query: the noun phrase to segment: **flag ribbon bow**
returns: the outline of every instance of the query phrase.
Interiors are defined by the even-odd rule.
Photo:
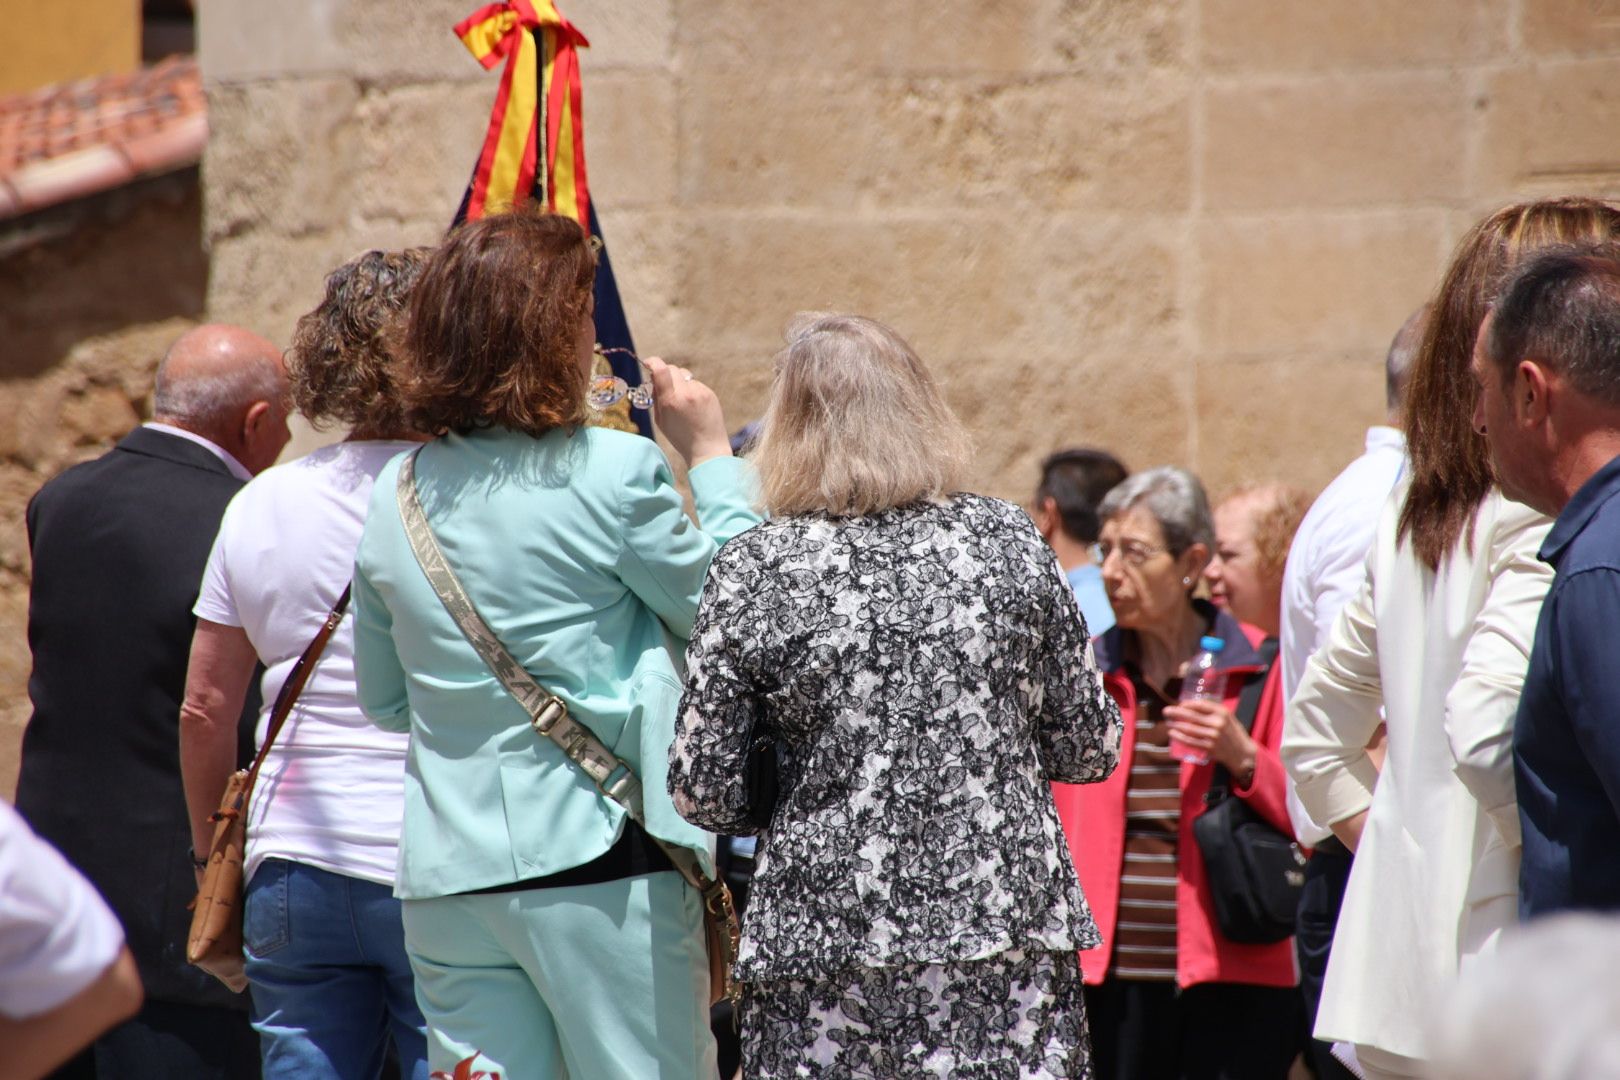
[[[483,147],[468,195],[465,218],[471,220],[502,211],[534,194],[542,194],[549,210],[572,217],[589,229],[590,210],[583,141],[581,77],[577,50],[590,45],[584,36],[565,19],[550,0],[510,0],[481,7],[455,27],[455,33],[486,70],[506,61]],[[544,173],[536,176],[543,147]]]

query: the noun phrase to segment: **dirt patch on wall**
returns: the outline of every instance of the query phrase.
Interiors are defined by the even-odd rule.
[[[99,455],[148,415],[152,376],[166,346],[203,317],[208,263],[202,244],[201,201],[195,169],[116,194],[92,207],[66,207],[40,219],[5,223],[0,239],[15,246],[0,257],[0,796],[9,799],[14,789],[21,733],[30,713],[25,686],[31,663],[26,637],[29,566],[24,516],[27,502],[40,485],[66,467]]]

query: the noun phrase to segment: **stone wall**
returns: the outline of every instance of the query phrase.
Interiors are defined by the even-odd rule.
[[[1381,358],[1391,334],[1432,287],[1459,234],[1486,209],[1511,198],[1569,192],[1620,195],[1620,0],[895,0],[560,0],[594,45],[583,57],[590,176],[638,345],[689,364],[719,388],[736,423],[760,412],[782,324],[798,308],[848,308],[889,320],[919,347],[980,439],[975,488],[1022,499],[1043,453],[1074,442],[1111,446],[1134,467],[1170,462],[1194,466],[1214,490],[1270,475],[1317,488],[1359,449],[1362,429],[1382,416]],[[212,110],[201,225],[209,248],[208,314],[285,339],[332,266],[367,247],[433,242],[450,219],[478,148],[499,75],[482,71],[449,32],[475,0],[313,0],[297,4],[217,0],[201,6],[199,47]],[[104,444],[137,414],[160,343],[197,314],[195,303],[171,304],[117,332],[88,314],[106,299],[60,299],[11,259],[0,265],[0,318],[61,329],[47,349],[7,355],[0,491],[13,513],[0,545],[0,612],[14,643],[0,662],[9,715],[22,715],[20,499],[49,471]],[[192,239],[155,231],[142,240],[160,260],[179,250],[188,289],[202,266]],[[43,255],[42,282],[113,257],[81,246]],[[151,273],[127,289],[160,288]]]
[[[202,247],[202,206],[195,169],[129,188],[93,202],[37,214],[27,227],[54,236],[0,256],[0,797],[9,797],[14,787],[18,741],[29,712],[26,688],[30,657],[25,635],[29,565],[24,517],[25,504],[43,482],[70,465],[97,456],[149,414],[152,376],[167,344],[202,318],[208,266]]]
[[[639,346],[679,358],[716,383],[737,422],[760,411],[781,326],[796,308],[850,308],[889,320],[916,343],[980,438],[977,488],[1022,498],[1039,456],[1064,443],[1103,443],[1137,466],[1176,461],[1198,469],[1214,489],[1273,474],[1315,488],[1357,451],[1362,428],[1382,415],[1380,359],[1392,333],[1432,286],[1459,233],[1486,208],[1523,194],[1620,191],[1614,136],[1620,85],[1620,1],[1606,0],[1005,0],[994,5],[953,0],[766,2],[749,0],[564,0],[564,11],[593,41],[583,60],[590,175]],[[302,6],[216,0],[202,10],[201,49],[215,134],[206,164],[207,228],[214,252],[210,311],[284,337],[330,265],[365,246],[432,241],[451,214],[476,151],[498,76],[480,70],[449,32],[471,0],[331,0]]]
[[[0,95],[31,91],[59,82],[132,71],[139,66],[141,51],[141,5],[133,0],[81,0],[73,5],[69,23],[37,0],[0,0],[0,25],[8,28],[0,43]]]

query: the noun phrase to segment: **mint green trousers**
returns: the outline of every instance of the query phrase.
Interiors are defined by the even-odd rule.
[[[416,996],[429,1028],[429,1068],[449,1072],[462,1060],[476,1056],[475,1069],[494,1070],[510,1080],[651,1080],[712,1080],[717,1071],[715,1043],[709,1028],[707,961],[700,899],[676,873],[668,871],[594,885],[403,901],[406,947],[415,978]]]

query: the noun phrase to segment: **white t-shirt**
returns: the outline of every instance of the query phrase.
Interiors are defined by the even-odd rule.
[[[15,1021],[37,1016],[60,1006],[91,986],[117,959],[125,941],[121,926],[97,891],[50,845],[36,836],[11,806],[0,801],[0,1014]]]
[[[266,667],[256,743],[262,745],[276,693],[350,580],[374,480],[388,461],[414,444],[389,440],[338,443],[261,473],[233,498],[223,517],[194,610],[199,618],[243,629]],[[402,814],[406,735],[384,732],[368,722],[358,706],[353,659],[352,610],[335,631],[268,756],[258,779],[248,817],[245,873],[249,879],[264,858],[276,857],[383,884],[393,884]]]
[[[1303,518],[1292,542],[1283,577],[1280,653],[1285,701],[1291,699],[1303,676],[1308,659],[1327,639],[1340,610],[1359,591],[1366,578],[1366,563],[1383,507],[1399,479],[1406,462],[1405,439],[1399,430],[1379,425],[1367,431],[1364,453],[1328,485]],[[1333,834],[1309,818],[1290,784],[1287,793],[1288,810],[1299,841],[1314,846]]]

